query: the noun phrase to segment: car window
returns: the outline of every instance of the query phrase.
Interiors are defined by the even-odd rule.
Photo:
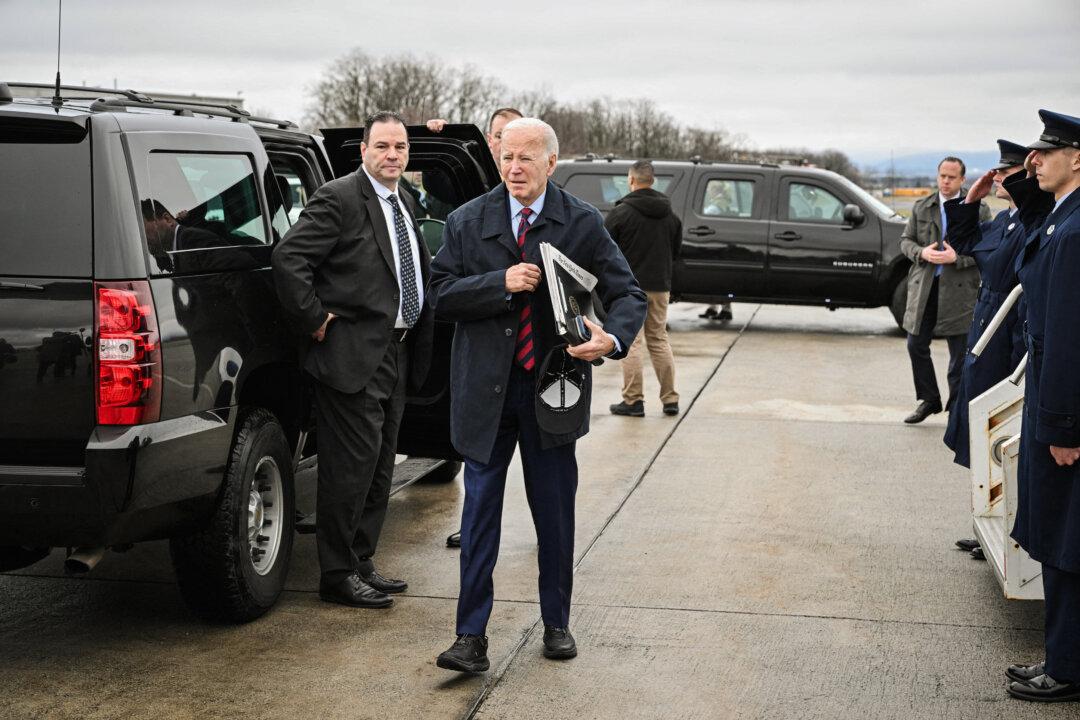
[[[286,153],[270,153],[269,158],[283,203],[287,225],[295,224],[308,200],[318,187],[318,182],[312,169],[306,158],[298,154]],[[275,227],[277,226],[277,214],[274,215]]]
[[[791,182],[788,187],[788,220],[813,221],[839,224],[843,224],[843,211],[844,203],[832,193],[819,186],[795,182]]]
[[[698,210],[701,215],[718,217],[741,218],[751,218],[753,215],[755,183],[751,180],[722,178],[708,180],[703,193],[699,200]]]
[[[436,166],[408,171],[399,183],[399,192],[409,194],[413,200],[413,205],[422,235],[430,252],[434,255],[442,247],[445,222],[449,214],[466,200],[462,195],[454,176],[441,167]],[[424,166],[423,161],[409,167]]]
[[[153,201],[161,205],[181,228],[197,228],[204,245],[186,246],[183,238],[177,237],[171,247],[175,252],[212,246],[247,245],[266,242],[265,224],[257,193],[255,172],[250,159],[245,155],[207,154],[184,154],[153,152],[149,160],[149,177]]]
[[[572,175],[566,182],[563,188],[571,194],[591,204],[598,206],[610,206],[630,192],[626,174],[610,175],[590,173],[586,174],[581,173]],[[657,175],[652,189],[666,194],[672,183],[673,175]]]
[[[58,142],[52,136],[45,142],[24,142],[5,126],[0,126],[0,217],[4,226],[0,231],[0,275],[18,275],[48,277],[90,277],[92,269],[92,208],[90,142],[88,138],[76,143]]]

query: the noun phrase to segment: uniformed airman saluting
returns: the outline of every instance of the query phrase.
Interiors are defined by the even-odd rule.
[[[1044,702],[1080,701],[1080,462],[1080,320],[1080,178],[1080,118],[1041,110],[1044,132],[1032,146],[1028,164],[1035,177],[1016,175],[1006,180],[1005,186],[1020,207],[1026,225],[1031,228],[1017,262],[1017,271],[1027,302],[1025,337],[1028,354],[1019,474],[1017,520],[1011,536],[1036,560],[1042,563],[1045,604],[1045,661],[1027,666],[1015,665],[1008,668],[1008,691],[1013,697]],[[1054,206],[1042,221],[1030,211],[1035,182],[1041,191],[1053,194]]]
[[[1025,353],[1022,334],[1022,317],[1016,304],[981,356],[975,357],[970,352],[1008,295],[1017,286],[1016,259],[1024,244],[1025,232],[1015,203],[1001,184],[1009,176],[1023,170],[1024,161],[1029,151],[1022,145],[999,139],[1000,162],[975,182],[964,199],[948,200],[944,205],[951,245],[957,254],[971,256],[979,269],[981,282],[967,341],[967,352],[955,406],[950,414],[944,442],[955,453],[954,462],[970,468],[968,417],[968,402],[1005,378],[1015,369]],[[989,194],[997,182],[997,197],[1010,201],[1010,207],[1000,212],[992,221],[980,223],[980,201]]]

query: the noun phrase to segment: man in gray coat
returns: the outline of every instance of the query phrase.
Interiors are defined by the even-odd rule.
[[[963,160],[950,156],[939,162],[937,179],[938,191],[916,202],[901,238],[901,251],[912,263],[908,277],[908,299],[903,325],[908,334],[907,347],[911,361],[918,406],[903,422],[912,424],[921,422],[931,415],[942,411],[942,405],[930,351],[932,337],[945,337],[948,343],[950,359],[947,373],[949,397],[945,407],[950,408],[960,380],[965,352],[965,340],[979,290],[980,276],[973,258],[957,254],[948,242],[948,230],[943,208],[946,201],[960,196],[966,171]],[[990,218],[989,208],[983,203],[980,209],[980,222]]]

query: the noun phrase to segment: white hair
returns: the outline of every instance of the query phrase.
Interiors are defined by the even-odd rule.
[[[523,117],[521,118],[513,119],[504,126],[502,132],[504,138],[508,131],[519,129],[540,129],[542,133],[546,152],[558,156],[559,151],[558,138],[553,128],[547,123],[537,118],[529,117]]]

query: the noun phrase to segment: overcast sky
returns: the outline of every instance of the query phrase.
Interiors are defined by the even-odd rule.
[[[623,0],[550,0],[540,3],[459,0],[455,2],[249,0],[65,0],[62,71],[65,83],[114,85],[138,89],[232,95],[240,91],[247,107],[299,120],[307,107],[309,89],[332,60],[357,47],[373,55],[409,52],[452,65],[471,64],[511,87],[548,89],[556,99],[570,101],[602,95],[618,98],[647,97],[685,123],[742,133],[754,145],[841,149],[861,161],[928,150],[989,150],[999,136],[1027,142],[1038,135],[1037,108],[1046,107],[1080,116],[1080,0],[952,0],[948,2],[853,0]],[[56,0],[0,0],[0,74],[4,79],[51,82],[55,73]]]

